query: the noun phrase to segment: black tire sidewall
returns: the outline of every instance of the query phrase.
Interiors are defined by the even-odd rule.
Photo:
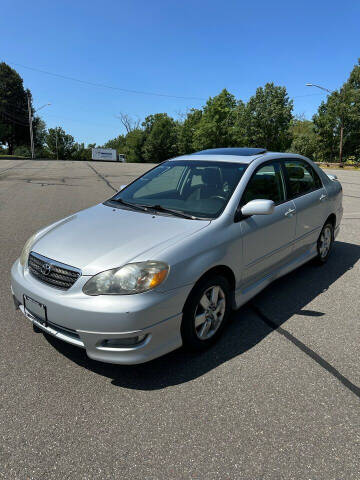
[[[322,229],[317,242],[317,252],[318,254],[316,258],[317,262],[321,265],[325,263],[328,259],[331,253],[334,241],[334,227],[332,223],[328,221],[329,222],[326,222]],[[325,257],[321,257],[320,250],[320,242],[321,236],[326,227],[330,227],[331,231],[331,242],[328,253]]]
[[[231,295],[229,283],[225,277],[213,275],[215,276],[208,277],[198,283],[191,292],[184,306],[181,328],[181,334],[183,342],[183,345],[186,349],[194,351],[200,351],[205,349],[215,343],[222,333],[229,318],[232,309],[231,306]],[[220,286],[225,294],[226,304],[225,312],[223,320],[219,328],[212,337],[206,340],[200,340],[196,334],[195,327],[195,311],[204,292],[211,287],[216,285]]]

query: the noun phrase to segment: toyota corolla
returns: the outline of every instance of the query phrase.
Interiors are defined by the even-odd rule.
[[[238,308],[274,280],[312,259],[321,265],[327,261],[342,218],[342,187],[336,178],[327,175],[314,163],[301,155],[269,152],[263,149],[228,148],[207,150],[165,161],[123,188],[110,199],[55,223],[34,234],[26,243],[20,257],[12,266],[11,283],[15,305],[33,323],[34,329],[45,332],[69,343],[85,349],[90,358],[109,363],[134,364],[148,361],[182,346],[196,351],[206,348],[218,339],[225,327],[232,309]]]

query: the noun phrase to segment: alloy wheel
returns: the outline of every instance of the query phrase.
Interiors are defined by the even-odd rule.
[[[207,340],[213,336],[219,328],[224,318],[226,307],[226,300],[225,293],[219,285],[215,285],[205,290],[195,311],[195,330],[197,337],[201,340]]]
[[[332,238],[332,232],[331,227],[327,225],[323,230],[320,237],[319,248],[319,252],[322,259],[324,259],[328,254],[331,246]]]

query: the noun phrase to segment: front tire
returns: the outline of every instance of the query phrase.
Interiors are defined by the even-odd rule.
[[[325,264],[329,257],[331,252],[334,240],[334,227],[332,223],[328,221],[323,227],[317,242],[317,256],[315,260],[318,265],[322,265]]]
[[[34,333],[42,333],[43,331],[43,330],[33,323],[32,325]]]
[[[181,333],[184,347],[189,350],[196,351],[204,350],[217,341],[221,334],[228,320],[231,310],[231,296],[229,283],[225,277],[214,275],[203,280],[194,288],[186,302],[183,311],[183,316],[181,328]]]

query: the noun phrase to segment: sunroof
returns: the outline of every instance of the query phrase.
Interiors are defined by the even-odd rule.
[[[196,152],[191,155],[226,155],[245,156],[249,156],[261,154],[266,152],[267,150],[263,148],[218,148],[214,149],[209,149]]]

